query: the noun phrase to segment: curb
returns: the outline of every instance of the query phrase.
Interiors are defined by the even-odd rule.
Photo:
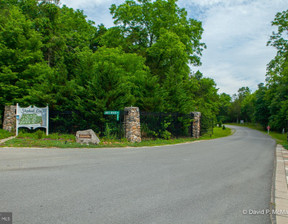
[[[276,159],[275,180],[275,208],[274,213],[276,217],[276,223],[279,224],[284,224],[288,223],[288,189],[287,184],[288,180],[287,176],[288,174],[288,150],[284,149],[284,147],[283,146],[278,144],[276,147]]]

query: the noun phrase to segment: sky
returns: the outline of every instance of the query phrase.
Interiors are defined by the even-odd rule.
[[[231,95],[237,93],[238,89],[244,86],[248,86],[253,92],[257,89],[259,83],[265,82],[266,66],[276,55],[276,50],[270,46],[266,46],[270,36],[277,28],[270,26],[277,12],[281,12],[288,9],[288,5],[287,0],[178,0],[178,7],[185,8],[188,13],[188,17],[201,21],[204,29],[202,40],[207,46],[202,55],[202,66],[198,67],[192,67],[192,71],[201,71],[205,77],[213,78],[216,83],[220,93],[224,92]],[[71,8],[83,10],[88,19],[94,21],[96,25],[103,23],[107,27],[113,26],[113,21],[108,8],[113,4],[119,5],[125,1],[123,0],[62,0],[60,2]]]

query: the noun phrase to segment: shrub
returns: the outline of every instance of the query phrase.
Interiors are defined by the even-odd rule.
[[[44,135],[43,131],[39,130],[38,129],[35,133],[35,134],[37,138],[38,139],[42,139],[43,137],[43,133]]]
[[[168,130],[164,130],[166,131],[162,131],[160,134],[160,137],[165,138],[163,139],[169,140],[171,138],[171,134]]]

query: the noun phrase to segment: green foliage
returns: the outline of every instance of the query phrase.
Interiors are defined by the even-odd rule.
[[[167,129],[171,123],[166,121],[165,121],[160,125],[162,126],[162,130],[159,131],[161,139],[162,138],[168,140],[170,139],[172,134]]]
[[[171,138],[171,133],[167,130],[165,130],[161,132],[160,135],[161,138],[168,140]]]
[[[71,141],[75,141],[76,139],[75,135],[67,134],[52,133],[47,136],[45,131],[40,129],[32,130],[24,129],[20,129],[19,133],[17,137],[17,138],[21,139],[25,139],[42,140],[40,139],[45,140],[45,139],[49,141],[52,140]]]
[[[239,88],[238,95],[234,95],[234,100],[229,109],[230,121],[234,121],[245,120],[245,122],[258,122],[264,129],[268,125],[274,130],[281,132],[283,128],[287,128],[288,122],[288,41],[287,37],[288,27],[288,10],[277,13],[272,25],[277,27],[277,32],[273,32],[267,44],[276,48],[277,50],[277,54],[274,59],[271,60],[267,67],[266,82],[266,87],[262,82],[258,86],[258,90],[251,94],[249,88],[245,87]]]
[[[111,139],[111,134],[112,128],[111,130],[108,123],[106,123],[106,125],[105,129],[104,134],[106,138]]]
[[[54,138],[48,139],[32,139],[31,137],[19,138],[13,139],[0,146],[9,147],[47,147],[70,148],[97,148],[102,147],[126,147],[128,146],[133,147],[154,146],[174,144],[185,143],[195,141],[195,138],[181,138],[165,140],[166,139],[161,139],[145,140],[140,143],[133,143],[129,142],[125,139],[117,140],[114,139],[106,141],[103,137],[99,145],[82,145],[75,142],[75,137],[71,135],[71,138],[63,138],[62,135],[58,135],[58,140],[54,140]],[[227,128],[224,131],[220,128],[214,128],[213,135],[205,135],[196,140],[202,140],[219,138],[224,137],[231,135],[231,129]]]
[[[37,139],[41,139],[45,133],[43,131],[39,130],[38,129],[35,133],[37,137]]]
[[[278,28],[277,32],[273,32],[267,44],[276,48],[277,50],[277,54],[273,60],[268,64],[267,79],[267,90],[265,94],[265,100],[268,101],[270,110],[269,125],[275,130],[281,131],[287,125],[288,115],[288,57],[288,41],[287,37],[288,27],[287,25],[288,21],[288,10],[282,12],[277,14],[272,24]]]
[[[231,103],[232,99],[231,96],[225,93],[223,93],[219,95],[219,112],[217,116],[217,121],[222,124],[224,122],[229,121],[229,108],[231,107]]]
[[[255,95],[256,100],[255,101],[255,109],[254,118],[255,122],[261,124],[263,128],[264,127],[267,127],[269,116],[270,118],[269,103],[266,98],[267,90],[268,90],[267,87],[265,87],[263,83],[262,83],[258,85],[258,90],[256,90]]]
[[[6,105],[18,103],[22,106],[35,105],[39,107],[49,105],[50,110],[67,111],[78,111],[68,119],[59,115],[51,120],[56,124],[64,124],[55,131],[68,132],[64,127],[71,127],[72,133],[77,128],[91,128],[99,133],[106,121],[102,111],[109,110],[122,110],[127,106],[137,106],[143,111],[166,112],[176,112],[187,114],[193,111],[199,111],[211,119],[215,119],[220,107],[219,98],[214,80],[204,77],[199,71],[195,73],[191,72],[190,67],[200,65],[200,58],[205,45],[201,40],[203,30],[201,22],[188,18],[186,10],[177,6],[177,0],[167,1],[163,0],[127,1],[117,6],[113,4],[110,9],[114,20],[115,26],[108,29],[101,24],[95,27],[93,21],[87,21],[83,11],[71,9],[64,5],[60,6],[59,1],[11,0],[1,1],[0,22],[0,115]],[[166,127],[162,129],[162,136],[167,139],[171,137]],[[187,132],[187,121],[183,120],[184,128],[183,132]],[[158,137],[149,130],[147,130],[148,135]]]
[[[29,138],[37,140],[37,139],[41,139],[45,136],[46,136],[45,132],[44,131],[40,129],[32,130],[24,129],[20,129],[17,138]]]
[[[203,30],[201,22],[192,19],[188,19],[186,10],[178,7],[175,0],[168,1],[160,0],[153,1],[149,0],[142,1],[142,0],[135,1],[131,0],[127,1],[117,7],[114,3],[111,7],[110,11],[112,15],[119,34],[118,38],[122,39],[123,49],[127,52],[136,52],[143,56],[146,56],[146,49],[151,47],[161,38],[161,34],[165,30],[178,36],[181,41],[184,45],[187,56],[190,62],[196,65],[200,65],[200,58],[201,52],[205,46],[204,44],[200,42],[201,37]],[[117,38],[112,38],[117,41]]]
[[[13,134],[5,130],[1,129],[0,130],[0,139],[4,139],[12,136]]]
[[[43,55],[41,51],[42,44],[41,39],[41,35],[34,30],[33,24],[30,20],[26,19],[19,8],[15,6],[10,6],[0,10],[0,84],[0,105],[10,104],[14,104],[17,102],[21,102],[22,97],[28,94],[30,89],[37,81],[38,76],[37,69],[35,74],[35,69],[43,60]],[[32,70],[34,71],[32,75]]]
[[[158,133],[156,131],[150,130],[147,124],[143,123],[141,125],[141,135],[142,139],[145,138],[143,139],[148,138],[156,138],[158,137]]]
[[[195,110],[198,105],[207,103],[205,101],[195,102],[194,98],[201,98],[202,93],[198,92],[196,86],[200,82],[205,83],[206,79],[196,80],[190,74],[189,62],[195,65],[200,65],[200,57],[205,45],[200,42],[203,31],[201,23],[195,20],[187,18],[187,11],[178,7],[175,0],[169,1],[158,0],[156,1],[146,0],[148,1],[128,1],[118,6],[113,4],[110,9],[114,22],[117,26],[110,29],[102,36],[101,43],[109,48],[119,46],[126,52],[132,52],[145,58],[145,62],[152,74],[149,80],[150,88],[146,83],[144,94],[149,96],[143,98],[143,103],[139,108],[148,111],[158,111],[188,113]],[[217,93],[216,87],[212,84],[203,89],[204,94],[209,91]],[[214,105],[209,110],[212,108],[218,109]],[[148,87],[151,91],[145,91]],[[155,89],[150,87],[155,85]]]

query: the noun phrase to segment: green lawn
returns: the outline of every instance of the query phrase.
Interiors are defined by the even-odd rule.
[[[47,137],[42,131],[37,131],[34,133],[21,133],[16,138],[6,142],[0,146],[5,147],[46,147],[69,148],[89,148],[112,147],[133,147],[154,146],[174,144],[196,141],[197,140],[206,140],[224,137],[231,135],[231,129],[227,128],[225,130],[216,127],[213,131],[213,135],[207,134],[203,136],[198,139],[190,138],[180,138],[167,140],[161,139],[148,140],[144,140],[140,143],[131,143],[124,139],[118,140],[120,139],[112,139],[100,138],[101,141],[99,145],[82,145],[75,142],[75,135],[52,134]]]
[[[5,130],[1,129],[0,130],[0,139],[3,139],[13,136],[13,134]]]

